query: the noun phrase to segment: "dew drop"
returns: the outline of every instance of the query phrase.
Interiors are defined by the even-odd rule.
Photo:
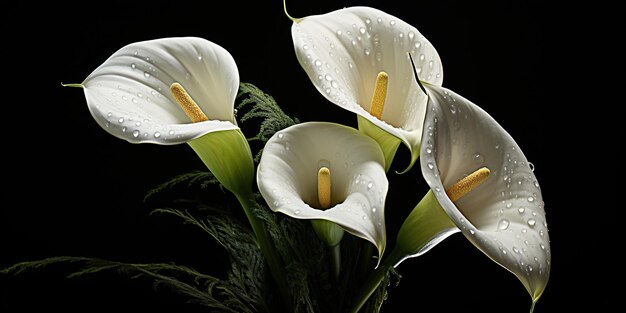
[[[277,135],[279,139],[281,139],[285,136],[284,135],[283,133],[278,133],[278,135]]]
[[[169,130],[168,134],[171,136],[173,136],[175,133],[175,131],[173,130]]]
[[[340,36],[342,35],[342,30],[337,30],[336,33],[339,37]]]
[[[430,161],[427,165],[429,169],[433,170],[434,168],[434,167],[433,163],[430,163]]]
[[[417,41],[415,44],[415,48],[418,49],[421,47],[421,42]]]
[[[373,212],[371,213],[376,213],[377,209],[376,207],[372,207],[371,211]]]
[[[139,130],[134,130],[132,134],[133,136],[133,137],[137,138],[139,136],[140,132]]]
[[[297,210],[294,211],[295,216],[296,215],[298,215],[302,212],[301,211],[297,209]]]
[[[160,138],[161,137],[161,133],[157,131],[158,132],[155,132],[153,136],[156,138]]]
[[[123,127],[121,128],[123,129],[121,129],[123,133],[125,133],[127,129],[127,127],[125,126]]]
[[[534,227],[536,224],[536,220],[532,218],[530,218],[527,220],[527,224],[531,227]]]
[[[534,184],[536,188],[539,188],[540,187],[538,181],[534,181]]]
[[[132,63],[131,66],[132,69],[136,69],[136,64],[134,63]]]
[[[534,172],[535,168],[533,163],[529,162],[528,163],[528,164],[530,168],[530,170]]]
[[[420,54],[419,59],[422,63],[425,59],[425,55],[424,54]]]
[[[513,247],[512,249],[514,253],[519,254],[520,252],[518,248],[517,247]]]
[[[118,121],[120,124],[124,122],[124,118],[122,117],[121,116],[118,120]]]
[[[369,190],[372,189],[373,185],[373,182],[369,182],[367,185],[367,189]]]
[[[535,198],[533,196],[529,196],[527,199],[528,202],[534,202]]]
[[[364,51],[365,55],[369,56],[371,54],[371,50],[369,48],[365,48]]]
[[[146,78],[150,78],[151,76],[151,75],[148,71],[144,71],[144,75]]]
[[[368,217],[365,215],[363,215],[362,218],[363,220],[367,220]]]
[[[476,232],[472,229],[469,230],[470,234],[474,235],[475,233]]]
[[[519,208],[518,209],[518,213],[521,215],[523,215],[525,211],[525,208],[521,207]]]
[[[320,67],[322,66],[322,61],[321,61],[318,59],[317,58],[314,62],[315,66]]]
[[[505,230],[509,227],[510,223],[509,220],[505,219],[501,219],[498,224],[498,229],[501,230]]]

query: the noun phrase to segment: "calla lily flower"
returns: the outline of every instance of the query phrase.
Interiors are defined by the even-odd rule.
[[[386,242],[384,205],[388,187],[382,150],[374,140],[351,127],[327,122],[307,122],[288,127],[272,136],[265,145],[257,172],[257,184],[262,195],[271,209],[299,219],[322,220],[337,224],[350,233],[374,244],[378,249],[379,255],[383,254]],[[330,185],[328,205],[324,205],[318,187],[320,169],[325,169],[330,179]]]
[[[187,143],[195,150],[212,172],[226,188],[238,194],[249,194],[254,177],[254,168],[249,146],[234,119],[234,103],[239,87],[239,76],[237,67],[232,57],[224,48],[204,39],[191,37],[161,39],[139,42],[127,45],[116,52],[86,78],[82,84],[75,85],[83,88],[90,112],[99,125],[110,134],[133,143],[150,143],[168,145]]]
[[[315,86],[328,100],[341,107],[357,114],[359,122],[359,129],[378,141],[385,154],[387,171],[401,141],[411,152],[411,161],[406,170],[410,169],[418,157],[427,98],[414,79],[414,70],[427,82],[434,85],[441,85],[443,80],[442,64],[439,55],[431,43],[414,27],[398,18],[376,9],[368,7],[349,7],[321,15],[316,15],[294,20],[292,27],[292,36],[296,54],[299,62]],[[411,66],[409,54],[416,60],[415,67]]]
[[[531,296],[534,304],[544,291],[549,277],[551,256],[547,225],[541,191],[531,165],[513,138],[484,110],[456,93],[442,87],[425,85],[431,97],[425,119],[422,151],[420,158],[422,173],[431,190],[405,221],[398,235],[398,245],[406,256],[419,256],[448,236],[459,231],[474,245],[490,258],[517,276]]]

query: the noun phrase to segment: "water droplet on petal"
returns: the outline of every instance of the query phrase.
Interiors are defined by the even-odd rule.
[[[300,210],[296,209],[294,212],[295,215],[298,215],[302,212]]]
[[[161,133],[157,131],[157,132],[154,133],[154,137],[156,138],[160,138],[161,137]]]
[[[482,165],[484,162],[484,157],[480,154],[476,154],[473,156],[473,160],[476,165]]]
[[[528,202],[534,202],[535,198],[533,196],[529,196],[527,199]]]
[[[501,230],[505,230],[509,227],[510,223],[509,220],[505,219],[501,219],[498,224],[498,229]]]
[[[527,220],[527,224],[531,227],[534,227],[536,224],[536,220],[532,218],[530,218]]]
[[[429,162],[427,165],[429,169],[432,169],[430,170],[434,169],[434,164]]]
[[[140,132],[139,130],[134,130],[132,134],[133,136],[133,137],[137,138],[139,136]]]
[[[521,207],[519,208],[518,209],[518,213],[522,215],[524,214],[525,210],[525,208]]]
[[[279,139],[281,139],[285,136],[284,135],[283,133],[278,133],[278,135],[277,135]]]
[[[368,189],[372,189],[373,185],[373,182],[369,182],[367,185],[367,189],[370,190]]]
[[[134,63],[132,63],[131,66],[132,69],[136,69],[136,64]]]
[[[151,76],[151,74],[149,72],[145,71],[144,70],[144,75],[146,78],[150,78]]]
[[[120,124],[124,122],[124,118],[122,117],[121,116],[118,120],[118,121]]]

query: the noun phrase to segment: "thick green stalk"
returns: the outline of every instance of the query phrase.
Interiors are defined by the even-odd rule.
[[[242,206],[251,226],[261,250],[264,255],[269,267],[270,271],[278,286],[285,306],[289,309],[291,309],[291,295],[288,288],[287,280],[284,274],[284,268],[267,230],[263,222],[254,215],[252,211],[251,194],[248,196],[244,196],[236,194],[237,198]]]
[[[398,252],[398,250],[394,248],[390,255],[372,272],[355,298],[355,300],[352,306],[348,312],[354,313],[358,313],[359,311],[365,304],[380,285],[386,276],[389,270],[393,268],[405,255]]]

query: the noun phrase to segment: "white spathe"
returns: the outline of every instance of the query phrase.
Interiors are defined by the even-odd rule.
[[[319,92],[333,103],[366,119],[381,129],[401,140],[410,150],[413,156],[411,164],[417,159],[422,133],[422,124],[426,108],[426,96],[419,87],[415,78],[414,69],[421,80],[434,85],[441,85],[443,81],[443,73],[441,60],[433,45],[414,27],[398,18],[376,9],[368,7],[349,7],[321,15],[314,15],[295,20],[292,26],[292,36],[296,55],[301,65]],[[386,72],[389,78],[386,99],[383,112],[380,119],[369,113],[376,79],[379,72]],[[415,62],[415,69],[411,64],[409,53]]]
[[[420,160],[423,175],[444,211],[467,239],[490,258],[517,276],[535,301],[541,296],[549,279],[551,254],[546,218],[541,190],[532,166],[514,140],[487,112],[461,96],[445,88],[425,85],[431,97],[425,120],[423,142]],[[450,200],[445,191],[462,178],[482,167],[490,168],[491,174],[485,182],[455,202]],[[441,236],[447,235],[444,231]]]
[[[381,257],[386,244],[384,205],[389,183],[383,166],[384,162],[382,151],[374,140],[353,128],[339,124],[324,122],[306,122],[289,127],[273,135],[266,144],[257,171],[257,184],[262,195],[271,209],[299,219],[317,219],[326,220],[337,224],[353,235],[367,240],[376,246]],[[325,210],[319,208],[317,185],[318,170],[322,167],[326,167],[330,170],[331,184],[331,207]]]
[[[129,44],[116,52],[86,78],[82,84],[90,112],[99,125],[112,135],[134,143],[180,144],[214,131],[238,129],[234,116],[234,102],[239,86],[239,75],[237,67],[231,55],[223,48],[216,44],[201,38],[191,37],[157,39]],[[176,81],[181,84],[210,120],[193,124],[170,93],[170,85]]]

